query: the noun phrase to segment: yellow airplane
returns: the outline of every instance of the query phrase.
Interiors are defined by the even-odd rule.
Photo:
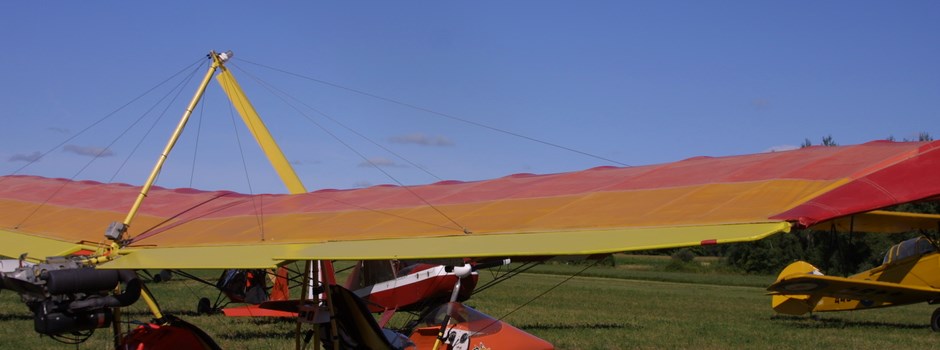
[[[385,336],[357,298],[318,276],[327,262],[335,260],[492,259],[598,254],[752,241],[798,228],[832,224],[838,231],[895,232],[937,228],[938,217],[882,211],[877,209],[940,196],[940,185],[932,174],[940,173],[940,142],[903,142],[875,141],[863,144],[722,157],[698,157],[671,163],[628,167],[602,167],[567,173],[539,175],[521,174],[474,182],[447,181],[419,186],[378,186],[360,189],[307,191],[226,66],[233,54],[209,52],[210,67],[145,184],[137,186],[14,175],[0,177],[0,255],[16,259],[12,264],[2,263],[2,288],[16,290],[33,312],[37,332],[52,336],[87,332],[119,323],[120,308],[142,299],[150,307],[157,330],[179,330],[205,344],[205,334],[164,313],[133,270],[152,269],[273,269],[294,261],[308,261],[304,273],[308,293],[298,303],[297,349],[308,346],[301,341],[301,323],[312,328],[315,349],[320,341],[334,349],[365,344],[374,348],[403,348],[409,340],[432,349],[465,349],[493,345],[500,332],[485,332],[493,323],[473,310],[454,303],[444,304],[429,323],[410,334]],[[246,195],[229,192],[155,188],[153,182],[214,75],[291,193]],[[544,340],[530,339],[506,325],[500,328],[512,332],[503,348],[551,348]],[[115,325],[115,347],[137,343],[140,332],[125,333]],[[453,266],[463,276],[472,274],[473,266]]]
[[[801,315],[811,312],[822,312],[859,310],[904,305],[923,302],[934,303],[940,300],[940,252],[935,241],[923,236],[904,241],[891,247],[885,255],[881,266],[847,277],[825,276],[811,264],[801,261],[790,264],[780,273],[776,282],[767,288],[772,293],[772,305],[775,312],[792,315]],[[930,323],[933,331],[940,331],[940,307],[932,313]]]

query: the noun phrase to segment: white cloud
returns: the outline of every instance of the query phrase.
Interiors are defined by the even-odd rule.
[[[410,144],[415,144],[425,146],[433,146],[442,147],[453,146],[456,144],[450,139],[443,136],[432,136],[421,133],[412,133],[412,134],[389,137],[389,141],[393,143]]]
[[[309,160],[291,160],[288,162],[292,165],[297,166],[301,166],[312,165],[321,164],[322,162],[318,160],[311,160],[307,159]]]
[[[795,150],[800,148],[799,146],[791,145],[777,145],[764,150],[763,153],[776,152]]]
[[[364,188],[373,186],[373,184],[371,182],[367,181],[358,181],[353,184],[353,187],[358,188]]]
[[[376,167],[397,168],[406,167],[406,165],[400,164],[392,160],[386,158],[380,157],[374,157],[366,160],[358,164],[359,167],[370,167],[374,166]]]
[[[7,159],[9,160],[7,161],[14,162],[20,161],[25,162],[34,162],[39,160],[42,156],[40,152],[36,151],[28,154],[16,154]]]
[[[96,157],[107,157],[112,156],[115,154],[109,149],[91,146],[65,145],[63,151],[80,155],[85,156]]]

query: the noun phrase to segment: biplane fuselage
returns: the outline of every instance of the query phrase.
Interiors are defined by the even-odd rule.
[[[353,290],[356,295],[365,301],[370,311],[376,313],[385,313],[391,311],[419,311],[431,305],[436,305],[447,302],[459,277],[452,271],[447,271],[447,266],[441,265],[417,263],[393,272],[393,275],[379,277],[364,283],[360,281],[347,281],[346,286]],[[272,293],[271,298],[260,304],[261,310],[253,305],[221,309],[228,316],[296,316],[298,301],[285,293],[278,294]],[[474,272],[461,283],[457,301],[468,300],[477,283],[478,274]],[[287,284],[286,271],[283,277],[279,276],[275,283],[274,289]],[[353,276],[360,275],[362,261],[355,266]],[[236,302],[244,302],[244,300],[231,299]],[[274,311],[269,314],[264,310]]]
[[[444,265],[419,264],[416,268],[399,275],[395,278],[369,285],[355,290],[355,294],[368,301],[369,307],[372,312],[383,312],[389,310],[418,310],[425,307],[427,303],[442,303],[450,296],[459,277],[452,272],[447,272]],[[474,273],[462,284],[458,294],[458,301],[463,301],[469,298],[477,282],[478,275]]]
[[[847,277],[825,276],[810,264],[801,261],[792,264],[783,270],[775,283],[767,288],[772,292],[773,298],[772,304],[775,311],[785,314],[800,315],[811,312],[846,311],[904,305],[922,302],[933,302],[940,299],[940,254],[933,242],[925,237],[921,237],[908,240],[891,247],[886,254],[882,265],[866,271]],[[932,320],[935,330],[940,329],[940,317],[936,311]]]

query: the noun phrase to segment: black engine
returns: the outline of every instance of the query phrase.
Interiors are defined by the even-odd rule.
[[[34,314],[34,327],[36,332],[54,337],[65,335],[76,336],[85,333],[89,334],[95,329],[110,326],[113,318],[111,308],[130,306],[140,297],[141,283],[135,272],[128,270],[97,270],[91,267],[83,267],[78,258],[54,257],[43,263],[18,267],[12,271],[3,272],[0,288],[16,291]],[[124,283],[122,294],[111,294],[119,283]]]

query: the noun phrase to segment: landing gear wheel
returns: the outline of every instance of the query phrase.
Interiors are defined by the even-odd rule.
[[[159,276],[161,281],[169,281],[171,280],[173,275],[171,270],[163,269],[165,270],[161,270],[157,276]]]
[[[172,277],[172,272],[169,270],[164,269],[159,272],[159,273],[152,276],[152,279],[154,283],[158,283],[166,281],[169,281]]]
[[[212,309],[211,307],[211,303],[209,299],[205,297],[199,299],[196,310],[198,314],[207,314],[211,313]]]
[[[936,308],[931,317],[931,329],[936,332],[940,332],[940,308]]]

